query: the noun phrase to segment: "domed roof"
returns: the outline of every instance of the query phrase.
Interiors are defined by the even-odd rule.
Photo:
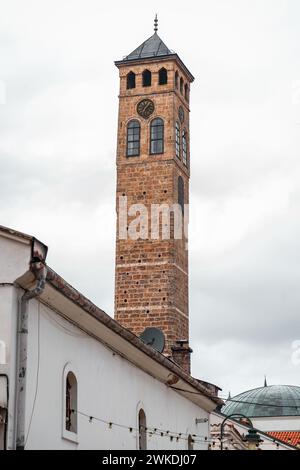
[[[251,417],[293,416],[300,416],[300,387],[287,385],[272,385],[256,388],[239,394],[234,397],[227,400],[221,411],[227,416],[233,413],[239,413]]]

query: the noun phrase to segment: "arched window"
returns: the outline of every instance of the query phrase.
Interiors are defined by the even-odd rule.
[[[127,157],[134,156],[139,156],[140,152],[140,125],[139,121],[135,120],[132,120],[128,123],[127,128],[127,144],[126,153]]]
[[[185,84],[184,89],[184,95],[186,100],[188,101],[188,93],[189,95],[188,91],[189,93],[188,86],[189,85]]]
[[[136,78],[135,73],[131,71],[127,75],[127,89],[132,89],[136,87]]]
[[[145,413],[143,409],[141,409],[139,410],[138,419],[139,439],[139,450],[146,450],[147,448],[147,432],[146,421],[146,417]]]
[[[178,89],[178,85],[179,75],[177,71],[175,73],[175,88]]]
[[[187,165],[187,133],[185,129],[184,128],[182,135],[182,159],[184,164]]]
[[[193,450],[193,447],[194,441],[191,435],[189,433],[188,440],[188,450]]]
[[[66,377],[65,392],[65,429],[70,432],[77,433],[77,397],[78,393],[77,388],[77,380],[73,372],[69,371]]]
[[[165,68],[161,68],[159,71],[159,84],[162,85],[167,84],[168,80],[168,74],[166,69]]]
[[[180,175],[178,178],[178,203],[181,207],[182,211],[183,214],[184,212],[184,182],[182,177]]]
[[[152,76],[151,72],[147,69],[145,70],[144,70],[142,75],[143,83],[143,87],[146,87],[151,86]]]
[[[183,79],[181,76],[180,81],[180,91],[182,95],[183,93],[183,82],[184,84]]]
[[[180,158],[180,127],[178,121],[176,121],[175,130],[175,149],[176,157],[179,158]]]
[[[162,119],[160,118],[156,118],[151,122],[150,131],[150,154],[160,154],[164,152],[164,123]]]

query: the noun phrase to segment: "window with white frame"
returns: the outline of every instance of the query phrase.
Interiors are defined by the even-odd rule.
[[[63,373],[63,394],[62,398],[63,406],[62,413],[63,411],[62,420],[62,437],[76,443],[78,442],[78,383],[76,373],[72,365],[69,362],[65,367]]]

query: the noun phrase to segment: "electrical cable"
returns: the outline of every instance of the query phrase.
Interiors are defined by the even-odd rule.
[[[195,438],[204,439],[201,441],[197,441],[203,443],[207,442],[212,439],[207,436],[192,434],[182,433],[168,430],[164,430],[160,428],[152,427],[146,427],[145,429],[146,433],[158,435],[162,437],[166,437],[174,439],[188,440],[190,435],[196,443]],[[135,431],[139,433],[139,429],[135,427],[108,421],[102,418],[96,417],[82,412],[78,410],[73,409],[72,412],[88,418],[90,423],[94,420],[108,425],[110,429],[114,426],[125,429],[129,430],[131,432]]]
[[[220,437],[210,437],[196,434],[192,434],[182,433],[160,429],[161,428],[153,428],[145,427],[145,432],[150,436],[155,435],[159,437],[170,438],[171,441],[176,440],[177,442],[180,440],[189,441],[192,437],[192,442],[202,444],[208,443],[210,447],[215,447],[215,445],[220,443]],[[73,409],[72,412],[82,416],[88,419],[91,424],[95,420],[107,425],[110,430],[115,426],[121,428],[129,430],[130,433],[134,432],[140,432],[140,429],[133,426],[129,426],[121,424],[106,420],[102,418],[92,416],[86,413]],[[272,446],[275,445],[278,449],[279,443],[272,439],[272,442],[266,442],[266,445]],[[224,442],[231,441],[235,446],[239,443],[233,442],[232,438],[227,438]],[[270,439],[272,438],[270,435]]]
[[[237,400],[233,398],[222,397],[215,395],[211,395],[212,398],[217,398],[232,402],[237,403],[249,404],[259,406],[275,407],[278,408],[293,408],[300,411],[300,398],[299,401],[299,405],[288,405],[290,404],[282,405],[278,405],[270,403],[259,403],[242,400]],[[174,390],[181,391],[187,393],[198,395],[203,395],[203,393],[199,392],[191,391],[172,386],[169,387],[173,389]],[[287,400],[291,400],[295,401],[292,399],[285,399]]]
[[[24,448],[26,448],[26,446],[30,431],[33,417],[35,408],[38,391],[39,381],[40,360],[40,302],[38,302],[38,328],[37,341],[38,345],[37,350],[37,363],[36,378],[36,382],[34,398],[28,428],[25,440]]]
[[[47,317],[49,319],[50,323],[55,324],[55,326],[59,328],[69,335],[78,338],[88,338],[88,335],[86,334],[78,334],[73,331],[72,331],[65,326],[64,326],[57,320],[53,316],[48,313],[46,309],[42,308],[42,310]]]

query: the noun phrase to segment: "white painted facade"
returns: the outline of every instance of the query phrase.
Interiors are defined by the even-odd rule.
[[[26,448],[49,448],[62,449],[69,448],[98,449],[137,449],[137,433],[114,426],[110,430],[108,425],[95,421],[91,422],[85,417],[78,415],[78,433],[76,443],[62,437],[64,429],[63,409],[64,401],[64,387],[63,374],[66,364],[75,373],[78,383],[78,409],[88,415],[97,417],[109,422],[124,424],[131,427],[138,427],[137,419],[139,408],[143,408],[146,414],[148,426],[185,433],[194,433],[208,435],[208,423],[195,426],[195,418],[208,417],[208,414],[192,403],[164,385],[100,343],[37,301],[33,301],[30,311],[29,358],[26,420],[28,424],[33,409],[39,356],[38,393]],[[187,441],[171,442],[169,438],[156,437],[148,437],[148,447],[153,449],[166,448],[187,448]]]
[[[300,431],[300,416],[280,416],[278,417],[257,417],[251,418],[254,426],[255,427],[265,432],[272,431]]]
[[[147,434],[147,449],[188,449],[187,434],[196,434],[194,449],[208,449],[204,437],[209,435],[209,412],[217,406],[215,402],[206,396],[184,393],[173,390],[168,382],[169,378],[174,376],[166,366],[158,362],[90,316],[79,306],[69,300],[60,292],[47,284],[43,294],[28,301],[28,328],[25,411],[25,449],[138,449],[138,412],[142,407],[146,415],[147,427],[164,431],[164,436]],[[29,272],[29,264],[31,257],[31,242],[0,231],[0,339],[2,346],[0,369],[3,378],[0,382],[0,397],[5,396],[4,389],[7,375],[9,383],[8,417],[6,447],[11,450],[16,447],[17,414],[16,410],[17,368],[17,319],[19,314],[20,300],[25,291],[20,285],[32,286],[32,276]],[[78,425],[77,434],[66,431],[65,420],[65,370],[71,370],[77,378],[78,390],[77,408],[79,412],[110,422],[125,425],[126,429],[100,422],[78,414]],[[193,389],[180,376],[175,384],[180,388]],[[180,433],[184,439],[170,438],[171,433]],[[4,426],[0,423],[0,438],[4,431]],[[195,424],[199,417],[202,422]],[[5,348],[5,359],[2,353]]]

